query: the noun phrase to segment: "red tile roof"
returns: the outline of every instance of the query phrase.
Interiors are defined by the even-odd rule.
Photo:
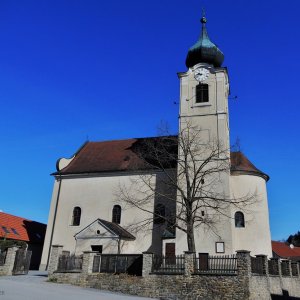
[[[283,242],[272,241],[272,251],[278,256],[282,258],[296,258],[300,260],[300,247],[295,247],[291,248],[290,245],[287,244]]]
[[[262,177],[267,181],[269,180],[269,176],[258,169],[253,165],[243,153],[239,151],[240,152],[232,152],[230,153],[231,163],[231,174],[245,174],[254,175]]]
[[[46,225],[38,222],[33,221],[20,217],[12,215],[2,212],[0,212],[0,238],[4,238],[23,241],[27,242],[36,243],[43,243],[46,229]]]
[[[71,161],[69,165],[55,173],[53,175],[61,174],[63,175],[72,174],[95,173],[101,172],[122,171],[144,170],[150,168],[151,164],[147,164],[143,158],[138,154],[142,152],[147,154],[147,143],[161,143],[162,141],[168,145],[174,155],[173,167],[176,160],[177,150],[177,136],[171,136],[169,137],[163,137],[145,138],[109,141],[97,142],[88,142],[75,154],[75,158]],[[247,174],[261,176],[267,180],[270,178],[254,166],[246,157],[242,152],[231,152],[231,170],[232,174]]]

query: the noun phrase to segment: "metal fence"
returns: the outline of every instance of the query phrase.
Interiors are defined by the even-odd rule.
[[[6,255],[6,251],[2,252],[0,254],[0,266],[3,266],[5,263]]]
[[[152,267],[152,272],[156,274],[184,274],[184,255],[172,256],[162,256],[153,254]]]
[[[81,254],[81,256],[69,255],[61,255],[59,258],[57,271],[61,272],[74,271],[80,271],[82,270],[82,266],[83,258]]]
[[[110,273],[126,273],[131,275],[142,276],[142,270],[143,258],[141,254],[102,254],[94,256],[93,267],[93,272]]]
[[[210,256],[207,254],[202,253],[196,258],[195,256],[195,273],[198,274],[227,274],[235,275],[237,272],[237,259],[235,255]]]
[[[266,274],[266,272],[264,264],[264,257],[251,257],[251,271],[253,274],[257,274],[262,275]]]
[[[291,266],[292,276],[299,276],[298,271],[298,263],[296,262],[291,262]]]
[[[279,275],[279,268],[278,259],[270,259],[268,262],[268,266],[269,274],[272,275]]]
[[[12,272],[13,275],[23,275],[27,274],[29,270],[32,252],[33,251],[23,250],[25,249],[20,249],[16,251],[15,261],[14,262],[14,266]]]
[[[285,260],[281,261],[281,270],[282,276],[290,276],[290,271],[289,262],[288,260]]]

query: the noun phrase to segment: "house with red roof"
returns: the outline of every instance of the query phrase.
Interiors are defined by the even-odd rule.
[[[291,244],[285,243],[287,242],[272,241],[272,247],[273,257],[284,259],[288,259],[298,261],[300,261],[300,247],[297,247]]]
[[[24,218],[16,216],[2,212],[0,212],[0,239],[5,240],[3,239],[10,240],[21,241],[26,242],[28,250],[32,251],[31,261],[30,265],[30,269],[34,270],[38,269],[41,259],[42,251],[46,230],[46,224],[41,223]]]
[[[207,37],[206,20],[203,16],[201,38],[189,49],[186,60],[186,70],[178,74],[180,89],[179,118],[179,129],[177,135],[146,138],[135,138],[122,140],[86,142],[71,158],[62,158],[57,161],[56,170],[52,175],[54,179],[54,185],[41,265],[41,269],[45,269],[48,264],[52,245],[63,245],[64,250],[80,255],[83,251],[94,250],[105,253],[140,253],[145,251],[172,256],[183,253],[191,247],[191,241],[186,237],[193,237],[195,251],[217,255],[228,255],[242,249],[251,251],[251,255],[260,254],[272,255],[267,190],[266,184],[270,177],[260,170],[240,151],[230,153],[229,109],[228,110],[229,80],[227,68],[222,66],[224,56],[220,49]],[[190,207],[186,200],[188,192],[194,200]],[[187,147],[182,147],[183,142],[194,141]],[[193,218],[194,227],[186,225]],[[188,181],[187,177],[194,175],[195,180]],[[192,149],[186,156],[186,149]],[[215,158],[207,159],[210,154]],[[191,213],[185,214],[189,208]]]

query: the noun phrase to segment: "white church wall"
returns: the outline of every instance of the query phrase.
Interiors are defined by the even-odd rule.
[[[76,244],[74,235],[83,229],[98,218],[103,219],[108,221],[112,221],[112,210],[114,205],[120,205],[122,209],[121,220],[120,226],[127,230],[137,238],[133,241],[124,241],[120,244],[122,253],[139,253],[146,251],[161,252],[161,228],[152,223],[153,215],[137,208],[129,207],[119,199],[120,186],[126,186],[131,193],[136,196],[138,191],[134,189],[133,182],[140,181],[140,175],[130,174],[111,173],[103,176],[75,177],[63,178],[62,180],[53,237],[52,244],[60,244],[64,246],[64,250],[72,252],[78,252],[87,250],[91,250],[90,246],[93,242],[80,242]],[[47,262],[52,226],[48,226],[41,265],[45,266]],[[55,204],[57,199],[57,195],[58,183],[56,182],[54,187],[49,218],[49,225],[54,217]],[[79,226],[71,226],[73,209],[77,206],[81,207],[81,218]],[[155,202],[164,202],[160,199],[155,199],[153,194],[148,200],[148,204],[143,208],[153,212]],[[156,181],[158,175],[154,174],[146,177],[152,181],[151,186],[158,188]],[[117,252],[117,248],[110,246],[107,250]],[[152,221],[144,223],[142,222],[147,219]],[[143,190],[138,192],[144,195]]]
[[[245,175],[230,176],[231,190],[232,196],[237,198],[246,196],[247,195],[255,195],[255,200],[253,204],[248,206],[243,209],[233,208],[232,211],[232,217],[233,247],[234,251],[239,250],[247,250],[251,251],[251,255],[264,254],[272,258],[271,239],[269,220],[269,214],[267,196],[266,183],[264,179],[258,176]],[[243,212],[245,219],[245,227],[241,227],[239,228],[235,227],[234,215],[237,210]]]

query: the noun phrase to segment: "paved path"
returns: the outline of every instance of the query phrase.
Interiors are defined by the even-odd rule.
[[[78,300],[143,300],[149,299],[151,298],[146,298],[131,296],[94,289],[83,288],[64,284],[59,284],[47,282],[46,273],[38,272],[29,272],[29,275],[7,276],[0,277],[0,300]]]

